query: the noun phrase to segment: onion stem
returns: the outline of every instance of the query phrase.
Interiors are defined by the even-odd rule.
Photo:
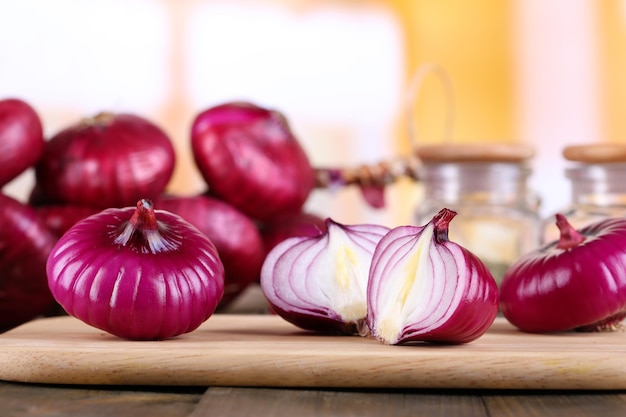
[[[108,112],[101,112],[94,116],[85,118],[80,121],[80,125],[82,128],[93,127],[91,126],[105,127],[109,125],[114,121],[115,117],[114,113]]]
[[[124,246],[133,246],[143,252],[150,251],[148,252],[157,253],[172,250],[176,247],[176,244],[166,239],[160,234],[154,209],[154,205],[152,201],[147,199],[140,199],[137,204],[137,208],[131,217],[121,233],[114,241],[117,244]]]
[[[570,225],[565,216],[561,214],[556,214],[556,224],[560,231],[560,237],[556,248],[565,250],[570,249],[577,246],[585,240],[585,237],[576,231],[574,227]]]
[[[434,235],[435,240],[437,243],[441,243],[449,241],[449,235],[448,237],[449,228],[449,224],[452,219],[457,215],[457,212],[446,208],[444,208],[433,218],[433,222],[435,230]]]
[[[155,214],[154,209],[154,205],[152,201],[147,199],[140,199],[137,204],[137,209],[134,213],[129,221],[136,229],[147,230],[157,230],[157,223]]]

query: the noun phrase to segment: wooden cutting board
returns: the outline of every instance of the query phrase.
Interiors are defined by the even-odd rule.
[[[60,317],[37,320],[0,335],[0,379],[10,381],[69,384],[247,386],[386,388],[472,388],[497,389],[626,389],[626,333],[575,333],[542,335],[526,334],[518,331],[499,317],[488,333],[470,344],[454,346],[427,345],[387,346],[373,339],[354,336],[326,336],[303,331],[274,315],[214,315],[196,331],[170,340],[154,342],[127,341],[107,334],[70,317]]]

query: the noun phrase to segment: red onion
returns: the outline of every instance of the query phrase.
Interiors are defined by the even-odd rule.
[[[401,226],[393,229],[380,241],[373,255],[368,284],[368,325],[374,337],[386,344],[398,344],[412,341],[450,343],[462,343],[471,342],[485,333],[494,321],[498,311],[498,290],[495,280],[481,260],[466,249],[448,239],[449,223],[457,213],[444,207],[430,222],[423,226]]]
[[[45,206],[37,206],[36,209],[38,215],[43,221],[50,231],[58,238],[60,237],[75,224],[81,220],[100,211],[99,209],[87,206],[69,205],[49,205]]]
[[[55,243],[56,239],[39,218],[33,209],[8,196],[0,193],[0,252],[0,332],[32,319],[44,313],[54,304],[54,300],[50,292],[46,278],[46,260]]]
[[[46,142],[44,153],[36,169],[38,191],[44,196],[43,200],[104,208],[132,206],[141,198],[156,198],[163,192],[173,173],[175,158],[173,146],[168,136],[158,127],[147,120],[131,114],[102,113],[92,118],[86,119],[75,125],[61,131]]]
[[[42,155],[44,144],[42,124],[38,115],[30,105],[19,99],[0,100],[0,188],[6,184],[37,162]]]
[[[613,329],[626,315],[626,218],[605,219],[575,231],[562,214],[556,214],[556,224],[560,232],[560,238],[524,255],[509,267],[501,282],[501,310],[506,319],[523,331],[532,332],[557,332],[577,329],[588,331]]]
[[[227,203],[205,195],[188,196],[166,196],[159,199],[155,204],[160,208],[179,215],[203,232],[215,245],[225,269],[225,288],[223,297],[219,307],[223,308],[235,299],[253,282],[258,280],[265,253],[263,243],[259,232],[254,222],[242,213]]]
[[[141,340],[153,340],[170,338],[194,330],[214,313],[224,290],[224,270],[214,245],[206,236],[180,217],[167,211],[155,210],[151,202],[144,199],[137,202],[137,208],[108,209],[80,221],[61,238],[51,252],[47,264],[48,282],[53,295],[67,313],[93,326],[123,338]]]
[[[208,185],[212,194],[227,202],[254,219],[267,220],[283,213],[299,212],[315,185],[315,173],[303,149],[292,132],[284,116],[275,110],[270,110],[248,103],[235,102],[223,104],[203,111],[194,120],[191,133],[191,145],[197,167]]]
[[[377,243],[389,229],[383,226],[366,224],[356,225],[342,225],[327,218],[325,233],[312,237],[295,237],[289,238],[277,245],[267,256],[261,272],[261,288],[270,305],[275,312],[286,320],[304,329],[345,334],[359,334],[363,331],[367,310],[366,291],[368,273],[373,251]]]

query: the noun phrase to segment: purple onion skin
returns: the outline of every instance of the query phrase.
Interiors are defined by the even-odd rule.
[[[340,230],[348,236],[354,249],[359,251],[358,258],[366,261],[358,265],[365,270],[364,281],[366,281],[371,256],[377,243],[389,229],[378,225],[344,225],[326,218],[326,231],[316,236],[308,237],[304,236],[288,238],[274,247],[266,257],[261,273],[261,288],[272,310],[287,321],[303,329],[324,333],[348,335],[361,334],[367,310],[365,295],[367,282],[362,282],[363,300],[363,317],[348,319],[339,312],[339,306],[329,301],[322,303],[320,299],[311,295],[312,292],[323,292],[327,294],[335,292],[337,288],[328,284],[330,278],[335,279],[337,272],[334,265],[322,258],[331,248],[331,233],[336,229]],[[338,254],[331,252],[331,258]]]
[[[43,155],[36,167],[37,192],[40,200],[58,203],[92,206],[102,209],[116,207],[132,206],[141,198],[155,199],[162,193],[172,176],[175,163],[175,152],[169,137],[158,127],[146,119],[130,114],[102,113],[92,118],[84,120],[59,132],[46,142]]]
[[[626,314],[626,219],[614,218],[600,221],[581,229],[577,232],[584,237],[584,241],[566,249],[558,248],[559,241],[551,242],[523,256],[510,266],[503,278],[500,290],[501,310],[506,319],[522,331],[537,333],[558,332],[573,330],[608,330],[623,319]]]
[[[224,288],[224,270],[215,247],[209,239],[196,228],[175,214],[160,210],[152,211],[156,220],[143,222],[155,226],[159,234],[149,234],[156,231],[142,225],[136,226],[132,235],[124,232],[132,229],[132,219],[139,210],[151,208],[141,200],[137,207],[107,209],[78,222],[57,243],[49,256],[47,264],[48,283],[54,297],[67,313],[90,325],[125,339],[140,340],[162,340],[193,331],[213,314],[223,294]],[[152,248],[146,238],[153,236]],[[123,236],[130,237],[127,242]]]
[[[48,286],[46,276],[46,260],[56,241],[55,237],[38,217],[34,209],[4,194],[0,194],[0,251],[0,331],[4,331],[28,321],[44,313],[55,303]]]
[[[44,146],[43,129],[39,116],[29,104],[19,99],[12,98],[0,100],[0,187],[4,186],[23,172],[37,163],[43,152]]]
[[[258,281],[261,267],[265,257],[265,252],[261,236],[254,222],[248,217],[227,203],[212,197],[204,195],[188,196],[170,196],[162,196],[155,204],[162,209],[177,214],[195,226],[209,238],[216,247],[225,270],[225,288],[224,295],[219,305],[220,309],[225,307],[233,301],[253,282]]]
[[[498,289],[495,280],[482,261],[467,249],[448,239],[448,223],[457,213],[444,209],[426,226],[400,226],[393,229],[380,241],[374,253],[368,283],[368,324],[373,336],[387,344],[401,344],[409,342],[422,342],[455,344],[468,343],[480,337],[489,329],[498,313]],[[415,314],[414,319],[402,324],[392,337],[383,337],[384,330],[381,324],[385,314],[384,306],[401,299],[402,293],[393,289],[404,288],[406,270],[405,266],[418,250],[416,245],[428,226],[434,224],[434,232],[426,247],[419,250],[427,251],[416,269],[416,274],[424,274],[416,279],[430,281],[430,294],[416,290],[408,294],[414,299],[408,299],[403,305],[402,314]],[[436,219],[441,215],[446,216],[440,224]],[[406,305],[412,302],[420,302],[412,308]],[[445,290],[434,290],[439,286],[444,286]],[[451,299],[446,298],[446,294],[453,295]]]
[[[300,212],[315,184],[315,173],[304,150],[292,132],[284,116],[276,111],[263,108],[250,103],[234,102],[220,105],[207,109],[196,116],[191,129],[191,146],[196,164],[212,194],[232,205],[255,220],[269,220],[281,214]]]

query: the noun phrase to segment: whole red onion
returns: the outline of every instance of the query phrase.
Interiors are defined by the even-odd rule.
[[[458,213],[444,208],[425,226],[402,226],[392,229],[379,243],[374,253],[368,281],[368,313],[367,322],[373,336],[385,344],[399,344],[411,341],[446,343],[468,343],[483,335],[495,320],[498,310],[498,290],[496,282],[482,261],[466,249],[448,239],[449,223]]]
[[[155,210],[150,200],[141,199],[135,207],[106,209],[77,223],[56,243],[47,261],[47,271],[49,286],[55,298],[67,313],[93,326],[123,338],[142,340],[165,339],[192,331],[209,318],[214,312],[224,292],[224,269],[214,244],[193,226],[179,216],[166,211]]]
[[[163,196],[155,203],[157,207],[179,215],[209,237],[216,247],[225,270],[225,285],[224,296],[218,307],[223,308],[235,299],[253,282],[258,280],[265,253],[260,234],[254,222],[249,218],[226,202],[205,195],[187,196],[170,196]]]
[[[500,291],[501,310],[506,319],[523,331],[532,332],[554,332],[572,330],[600,330],[611,329],[626,317],[626,218],[613,218],[599,221],[578,230],[574,229],[563,215],[556,214],[556,224],[560,232],[560,238],[524,255],[509,267],[502,280]]]
[[[0,188],[6,184],[37,162],[43,153],[44,144],[42,124],[38,115],[28,103],[18,99],[5,99],[0,101]]]
[[[136,115],[126,114],[101,113],[96,116],[82,121],[61,131],[46,142],[43,155],[36,167],[37,190],[44,201],[92,206],[102,208],[132,206],[141,198],[156,198],[163,192],[173,173],[175,162],[174,148],[168,136],[158,127],[149,121]]]
[[[286,239],[273,248],[266,258],[261,271],[261,288],[273,311],[288,321],[304,329],[345,334],[363,334],[367,309],[366,291],[368,275],[372,254],[377,244],[389,229],[383,226],[370,224],[343,225],[327,218],[325,232],[311,237],[294,237]]]
[[[284,116],[277,111],[263,108],[250,103],[234,102],[210,108],[200,113],[194,120],[191,132],[191,145],[196,165],[209,187],[211,193],[229,203],[254,219],[267,220],[283,213],[299,212],[315,185],[315,173],[303,149],[291,130]]]
[[[48,287],[45,267],[48,256],[57,240],[38,217],[34,209],[10,197],[0,193],[0,332],[32,319],[44,313],[55,303]]]

